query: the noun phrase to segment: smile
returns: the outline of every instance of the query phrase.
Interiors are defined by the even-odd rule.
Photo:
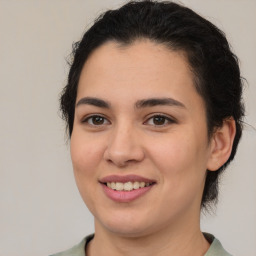
[[[111,175],[103,178],[99,180],[100,185],[101,184],[103,191],[108,198],[116,202],[121,203],[126,203],[131,202],[143,196],[149,192],[156,184],[156,181],[143,177],[136,175],[127,175],[123,176],[117,175]]]
[[[129,181],[130,182],[121,183],[123,182],[107,182],[107,187],[108,187],[114,190],[121,191],[127,191],[136,190],[142,188],[147,187],[153,184],[154,183],[145,182],[141,182],[137,181],[133,182]]]

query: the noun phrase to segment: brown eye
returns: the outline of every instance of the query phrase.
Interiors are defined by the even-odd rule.
[[[100,116],[94,116],[96,117],[92,117],[92,123],[95,125],[100,125],[104,124],[104,118]]]
[[[98,126],[102,125],[109,124],[109,121],[105,118],[101,116],[97,115],[93,115],[95,116],[91,116],[87,118],[82,122],[85,123],[86,123],[92,126]]]
[[[153,116],[153,121],[154,125],[164,125],[166,121],[167,121],[165,117],[161,116],[155,116],[154,118]]]
[[[172,123],[175,123],[175,121],[169,117],[162,115],[155,115],[153,116],[147,120],[146,124],[154,126],[165,126]]]

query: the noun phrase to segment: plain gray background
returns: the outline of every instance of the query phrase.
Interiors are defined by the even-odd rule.
[[[81,200],[74,181],[69,153],[69,145],[65,144],[64,125],[59,116],[58,109],[58,99],[61,89],[65,84],[68,68],[65,59],[71,51],[72,42],[79,40],[82,34],[96,16],[108,8],[117,7],[125,1],[101,0],[0,0],[0,208],[0,256],[45,255],[65,249],[77,243],[86,235],[93,232],[93,219]],[[256,168],[254,163],[256,156],[256,131],[247,125],[238,151],[236,159],[226,171],[221,184],[221,197],[215,214],[202,216],[202,230],[210,232],[219,238],[228,251],[237,256],[256,256]],[[256,127],[256,12],[256,0],[183,0],[182,2],[210,20],[226,32],[235,52],[240,57],[242,74],[249,82],[245,86],[244,96],[247,110],[246,122]]]

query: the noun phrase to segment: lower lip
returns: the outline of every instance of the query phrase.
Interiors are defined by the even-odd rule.
[[[133,190],[129,191],[120,191],[114,190],[110,188],[103,184],[101,184],[103,188],[104,193],[108,196],[107,197],[114,201],[124,203],[133,201],[142,196],[146,194],[153,186],[153,185],[146,187]]]

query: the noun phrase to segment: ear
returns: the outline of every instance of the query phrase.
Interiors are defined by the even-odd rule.
[[[232,118],[225,119],[223,123],[222,127],[216,129],[214,133],[211,138],[210,144],[211,148],[210,156],[207,163],[207,169],[210,171],[214,171],[219,169],[228,159],[231,153],[234,139],[236,132],[236,127],[234,119],[231,117]]]

